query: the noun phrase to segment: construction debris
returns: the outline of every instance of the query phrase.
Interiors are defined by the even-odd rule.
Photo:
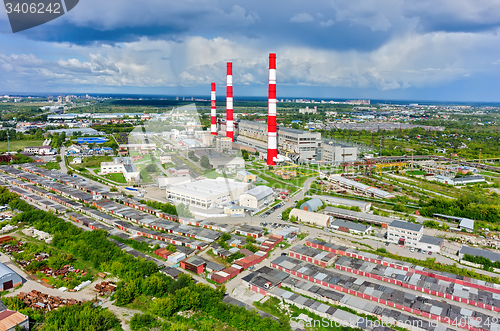
[[[50,234],[43,231],[40,231],[34,228],[35,227],[31,227],[22,230],[22,233],[28,236],[36,238],[44,241],[48,244],[51,244],[52,242],[52,237]]]
[[[30,293],[21,292],[17,297],[24,302],[28,307],[45,312],[49,311],[49,312],[62,306],[80,305],[84,302],[74,299],[66,299],[55,296],[51,296],[40,292],[33,289]]]
[[[99,295],[102,296],[110,294],[116,290],[116,285],[112,282],[108,282],[104,281],[104,282],[95,285],[95,291],[99,292]]]

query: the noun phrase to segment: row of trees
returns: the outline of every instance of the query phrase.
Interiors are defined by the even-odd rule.
[[[429,200],[420,200],[419,205],[420,206],[419,211],[422,216],[431,217],[435,214],[443,214],[453,216],[470,218],[475,220],[486,221],[492,223],[500,223],[500,201],[496,201],[489,199],[483,195],[469,192],[463,194],[457,199],[449,199],[440,197]]]
[[[258,331],[291,330],[288,322],[281,323],[269,318],[263,318],[255,311],[249,311],[244,308],[222,302],[225,291],[225,286],[214,289],[208,285],[199,283],[195,285],[190,275],[182,274],[175,280],[160,274],[156,274],[144,279],[138,279],[127,283],[120,282],[114,295],[116,305],[126,305],[140,296],[155,297],[154,301],[147,300],[148,306],[143,308],[155,316],[169,321],[177,312],[189,310],[203,312],[204,317],[215,319],[236,329]],[[149,317],[139,317],[134,317],[133,329],[137,330],[141,327],[148,327],[159,324],[159,319],[154,320]],[[171,323],[165,322],[167,328]]]

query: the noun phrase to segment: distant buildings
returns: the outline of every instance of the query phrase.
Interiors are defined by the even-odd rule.
[[[48,146],[37,146],[33,147],[26,147],[24,148],[24,152],[31,154],[42,155],[51,155],[55,154],[55,151],[50,148],[52,147]]]
[[[303,109],[299,109],[299,113],[302,114],[317,114],[317,106],[314,106],[314,108],[309,108],[309,106],[305,106],[307,107]]]
[[[462,185],[473,184],[478,183],[485,182],[485,178],[482,176],[476,175],[478,176],[472,176],[453,178],[440,175],[436,175],[435,177],[434,175],[434,180],[438,182],[455,186]]]

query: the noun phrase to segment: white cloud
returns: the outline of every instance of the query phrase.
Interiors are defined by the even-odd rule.
[[[290,22],[298,23],[302,23],[313,22],[314,20],[314,19],[310,14],[306,13],[299,13],[290,18]]]
[[[233,61],[234,84],[267,85],[268,48],[253,40],[237,42],[223,38],[188,37],[182,42],[142,39],[136,42],[122,43],[114,47],[94,45],[90,46],[71,46],[67,44],[53,44],[60,54],[66,54],[56,61],[43,60],[31,54],[0,55],[0,68],[5,72],[5,78],[0,87],[5,89],[13,81],[34,86],[65,86],[68,90],[74,85],[82,84],[92,86],[132,86],[147,87],[202,86],[214,81],[219,85],[225,85],[226,61]],[[383,90],[434,86],[483,72],[500,72],[500,68],[494,64],[500,49],[500,36],[491,34],[453,33],[438,32],[423,34],[410,33],[391,40],[372,52],[340,51],[313,48],[305,46],[279,46],[272,50],[277,52],[278,84],[286,85],[371,88]]]
[[[331,19],[328,19],[330,20],[320,22],[320,25],[324,27],[328,27],[332,26],[335,22]]]

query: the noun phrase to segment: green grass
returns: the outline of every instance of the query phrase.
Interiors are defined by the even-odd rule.
[[[113,156],[94,156],[83,158],[82,159],[82,163],[80,164],[72,164],[72,162],[74,158],[73,156],[69,156],[68,158],[67,156],[68,162],[72,167],[81,168],[81,167],[86,168],[99,168],[100,170],[100,166],[101,162],[109,162],[113,160]]]
[[[209,179],[215,179],[219,177],[225,177],[224,175],[219,173],[214,170],[206,170],[204,174],[205,177]]]
[[[406,171],[405,174],[410,175],[425,175],[426,173],[426,172],[419,170],[408,170],[410,171]]]
[[[109,179],[118,183],[127,183],[127,182],[123,174],[121,173],[113,173],[103,176]]]
[[[13,151],[24,150],[25,147],[40,146],[43,144],[44,140],[21,140],[19,141],[10,141],[10,151]],[[7,141],[3,141],[5,142],[0,142],[0,152],[4,152],[8,150],[8,145]]]
[[[43,168],[50,170],[54,170],[52,169],[59,170],[60,170],[60,166],[59,162],[49,162],[43,165],[42,165],[37,166]]]

